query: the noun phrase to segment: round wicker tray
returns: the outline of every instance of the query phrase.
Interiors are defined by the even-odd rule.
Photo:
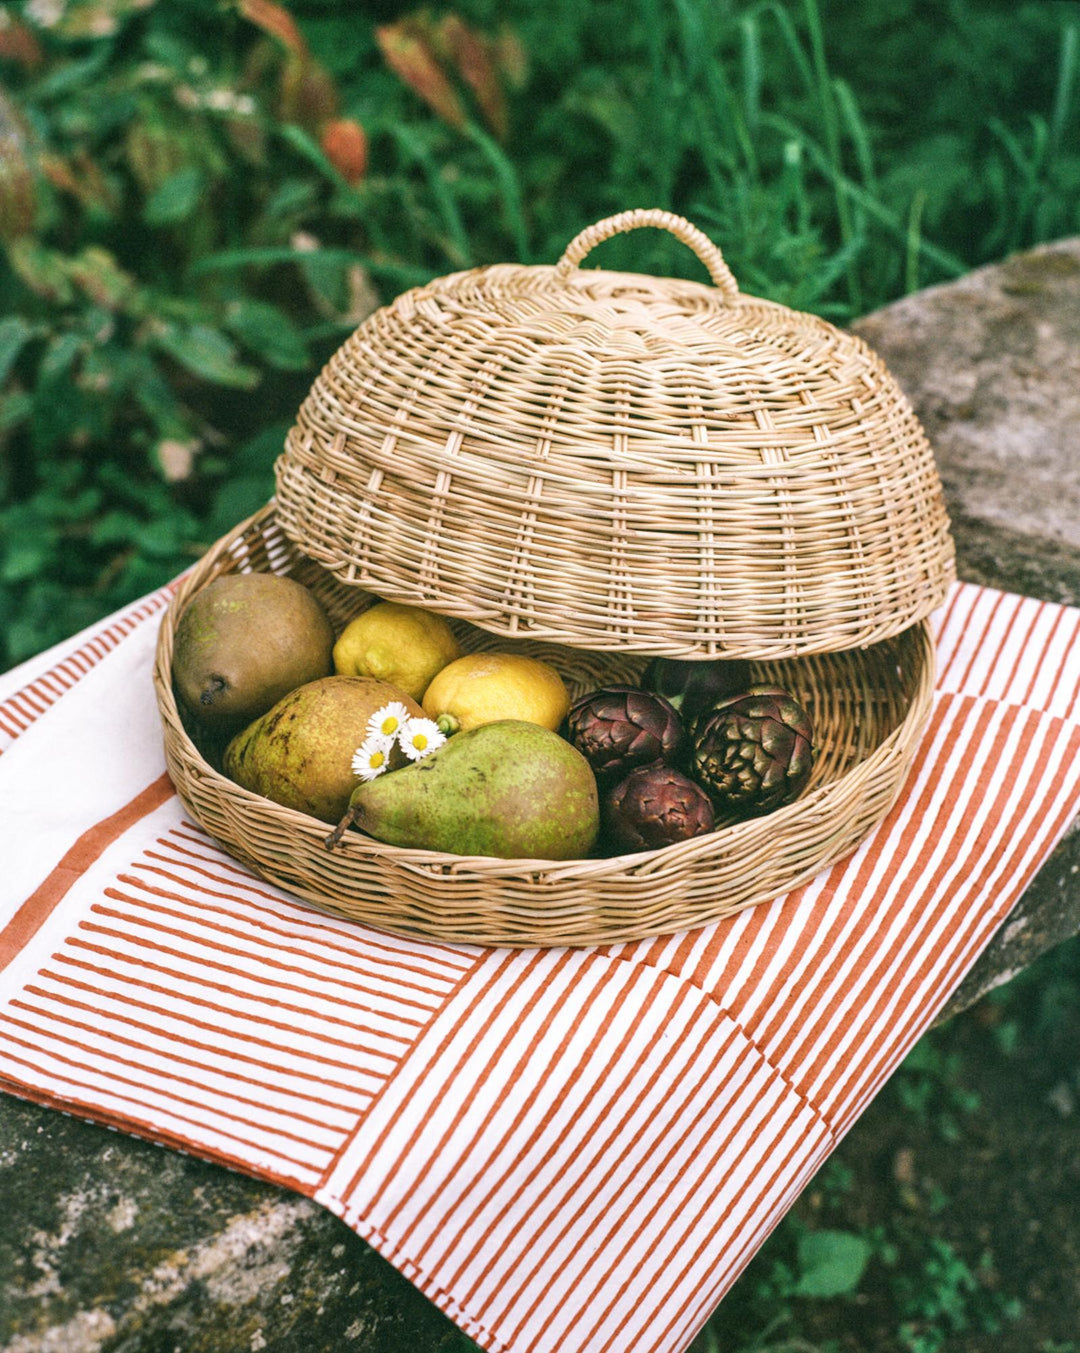
[[[893,804],[914,753],[931,703],[935,651],[925,621],[866,649],[754,663],[754,677],[783,683],[808,706],[815,724],[818,755],[811,781],[801,799],[762,818],[722,825],[710,835],[662,849],[633,855],[558,863],[459,856],[386,846],[350,830],[333,853],[325,848],[326,824],[255,795],[222,776],[198,748],[181,720],[170,677],[174,633],[180,613],[196,592],[223,573],[253,570],[286,573],[314,590],[339,628],[374,601],[372,594],[342,582],[298,550],[281,530],[272,504],[217,543],[182,583],[162,623],[154,674],[169,772],[188,811],[223,847],[262,876],[317,906],[382,929],[445,941],[514,946],[588,945],[637,939],[696,927],[782,894],[852,851]],[[464,649],[510,648],[544,658],[560,669],[574,695],[610,681],[634,681],[647,661],[641,654],[595,652],[491,635],[462,620],[452,622]]]

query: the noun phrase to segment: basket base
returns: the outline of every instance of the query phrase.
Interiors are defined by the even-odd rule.
[[[925,622],[870,648],[752,665],[754,678],[783,685],[809,710],[814,723],[817,755],[812,778],[800,799],[763,817],[720,825],[710,835],[640,854],[555,863],[457,856],[388,846],[349,830],[336,851],[326,849],[326,824],[252,794],[219,774],[211,746],[197,747],[178,709],[171,681],[172,643],[179,615],[195,593],[222,574],[250,569],[286,573],[318,594],[338,629],[378,598],[341,582],[294,548],[279,529],[271,505],[217,543],[182,584],[161,627],[154,673],[168,768],[186,809],[222,846],[253,871],[323,910],[413,938],[514,947],[593,945],[634,940],[695,928],[788,892],[852,851],[893,806],[930,710],[934,667],[933,645]],[[574,696],[608,683],[636,683],[648,659],[643,656],[589,652],[493,636],[463,621],[452,622],[464,650],[512,649],[550,662],[561,672]]]

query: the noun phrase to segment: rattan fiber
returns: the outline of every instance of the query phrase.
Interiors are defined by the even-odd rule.
[[[925,622],[867,649],[755,664],[754,677],[783,683],[808,705],[814,719],[819,753],[811,783],[798,801],[762,818],[722,826],[714,833],[679,845],[636,855],[558,863],[467,857],[390,847],[349,831],[338,851],[326,851],[326,825],[248,792],[219,774],[197,749],[179,714],[171,682],[172,643],[179,615],[196,592],[222,573],[252,569],[287,573],[314,590],[340,628],[373,601],[372,595],[335,577],[301,551],[283,534],[272,505],[217,543],[182,583],[161,626],[154,673],[169,772],[188,812],[229,851],[265,878],[325,909],[383,929],[440,940],[514,946],[595,944],[641,938],[699,926],[792,889],[849,852],[888,811],[907,771],[930,707],[935,658]],[[556,663],[575,694],[608,681],[635,680],[646,659],[632,654],[586,652],[529,640],[504,641],[462,620],[454,625],[465,649],[513,647]]]
[[[494,266],[443,277],[379,310],[346,341],[314,382],[277,466],[277,506],[284,531],[309,555],[347,583],[464,619],[494,634],[542,639],[589,650],[770,659],[855,648],[901,633],[938,606],[953,575],[953,553],[938,475],[922,428],[884,365],[862,341],[819,318],[741,294],[717,247],[687,222],[664,211],[626,212],[582,231],[556,267]],[[700,255],[714,285],[578,268],[596,243],[638,225],[666,228]]]

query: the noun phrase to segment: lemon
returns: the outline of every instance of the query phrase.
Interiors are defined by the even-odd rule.
[[[397,687],[419,702],[435,674],[460,655],[460,649],[446,619],[424,609],[391,602],[380,602],[352,621],[344,630],[333,648],[334,671],[340,675],[371,677]]]
[[[422,702],[425,713],[437,722],[443,732],[452,733],[503,720],[520,720],[556,731],[569,710],[569,695],[560,675],[548,664],[520,655],[498,652],[469,654],[458,659],[442,669],[428,688]]]

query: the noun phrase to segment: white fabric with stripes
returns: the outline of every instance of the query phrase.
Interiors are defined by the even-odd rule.
[[[185,819],[164,773],[150,681],[154,634],[166,592],[0,679],[0,820],[11,834],[0,895],[0,1078],[8,1089],[273,1179],[317,1198],[352,1225],[484,1347],[509,1353],[679,1353],[769,1232],[953,990],[1080,808],[1080,612],[972,586],[957,586],[939,617],[940,681],[932,721],[899,804],[858,852],[786,898],[703,930],[599,951],[499,951],[410,942],[315,912],[252,876]]]

